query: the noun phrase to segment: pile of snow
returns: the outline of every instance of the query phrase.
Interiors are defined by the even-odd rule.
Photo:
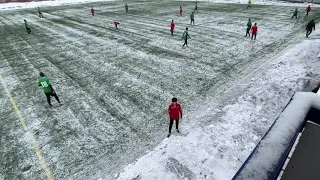
[[[238,86],[226,91],[223,96],[233,96],[233,102],[227,102],[225,106],[221,108],[217,105],[219,100],[208,98],[208,101],[201,104],[195,112],[186,112],[181,124],[182,135],[173,134],[170,138],[163,140],[158,146],[136,161],[136,162],[125,167],[124,172],[115,176],[120,180],[124,180],[138,178],[142,180],[157,179],[210,179],[227,180],[231,179],[282,110],[295,92],[304,88],[306,83],[313,79],[312,72],[317,72],[320,68],[317,64],[320,45],[320,39],[314,38],[309,38],[282,53],[271,59],[267,60],[266,64],[259,68],[244,80]],[[265,151],[262,161],[271,162],[266,160],[275,153],[279,153],[282,149],[283,145],[276,142],[268,142],[274,147],[272,151]],[[313,35],[316,36],[320,31],[316,30]],[[277,136],[281,136],[285,134],[277,134]],[[293,126],[295,123],[288,122]],[[304,38],[302,34],[300,38]]]
[[[88,3],[106,1],[111,1],[109,0],[55,0],[53,1],[41,1],[33,2],[15,3],[0,3],[0,10],[11,10],[18,9],[33,8],[47,6],[55,6],[66,5],[75,4]]]

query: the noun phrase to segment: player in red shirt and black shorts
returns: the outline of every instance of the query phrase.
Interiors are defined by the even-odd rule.
[[[176,130],[179,134],[178,124],[179,126],[179,119],[182,118],[182,110],[181,105],[177,102],[177,98],[172,98],[172,102],[169,106],[168,109],[169,119],[170,117],[169,133],[167,137],[169,138],[171,134],[171,130],[173,125],[174,120],[176,124]]]
[[[251,39],[252,41],[253,39],[254,37],[254,40],[256,40],[256,36],[258,31],[257,23],[255,23],[253,27],[251,29],[252,34]]]

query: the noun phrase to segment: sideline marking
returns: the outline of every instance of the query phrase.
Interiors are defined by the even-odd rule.
[[[33,134],[30,132],[28,127],[20,111],[11,94],[7,87],[3,81],[3,78],[1,74],[0,75],[0,80],[9,98],[14,110],[15,110],[16,114],[17,115],[24,130],[30,134],[30,136],[31,144],[35,152],[42,167],[46,174],[48,180],[54,180],[54,178],[51,171],[48,166],[36,142],[36,140]]]

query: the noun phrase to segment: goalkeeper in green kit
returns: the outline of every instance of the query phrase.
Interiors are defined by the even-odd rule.
[[[52,107],[51,101],[51,97],[49,96],[54,96],[57,101],[58,101],[60,105],[61,103],[57,95],[52,87],[50,82],[48,78],[47,78],[43,72],[40,72],[39,74],[41,78],[38,81],[38,86],[42,86],[45,94],[46,95],[49,106]]]

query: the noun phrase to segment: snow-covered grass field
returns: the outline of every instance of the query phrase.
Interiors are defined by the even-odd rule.
[[[0,179],[45,179],[46,176],[30,143],[30,135],[34,136],[39,147],[55,179],[111,179],[116,178],[131,179],[136,177],[146,179],[230,179],[280,112],[294,91],[305,89],[314,78],[320,76],[309,66],[315,62],[309,51],[317,55],[317,43],[309,48],[310,42],[318,42],[314,33],[300,51],[291,50],[296,64],[279,63],[278,57],[288,57],[283,53],[304,38],[304,28],[307,20],[301,15],[297,21],[291,18],[294,7],[268,6],[256,5],[250,9],[246,9],[246,5],[236,4],[213,4],[204,2],[198,3],[199,13],[195,15],[195,26],[189,25],[189,15],[194,7],[193,2],[134,1],[129,3],[129,14],[125,13],[123,1],[96,3],[49,7],[42,7],[44,19],[37,18],[37,9],[26,9],[11,11],[1,11],[0,16],[0,73],[3,77],[0,86],[0,102],[1,106],[0,127]],[[174,95],[182,103],[185,114],[181,124],[182,137],[173,134],[172,138],[165,139],[168,125],[167,106]],[[49,77],[63,104],[59,107],[53,98],[53,108],[49,108],[41,88],[36,85],[39,71],[43,71]],[[255,42],[244,36],[248,17],[259,24],[259,33]],[[8,89],[19,108],[30,131],[24,131],[6,93]],[[155,150],[164,156],[154,155],[160,163],[155,160],[145,164],[152,154],[147,155],[135,165],[123,168],[160,144]],[[182,48],[183,41],[181,37],[185,27],[189,28],[190,39],[187,48]],[[283,73],[277,77],[268,77],[263,72],[281,68]],[[320,19],[320,10],[314,8],[311,15],[318,23]],[[28,21],[32,32],[29,36],[25,31],[23,25],[24,18]],[[173,37],[170,33],[169,26],[172,19],[177,23]],[[184,17],[179,17],[179,5],[184,8]],[[113,20],[120,21],[119,29],[114,29]],[[96,8],[96,15],[91,17],[90,10],[92,6]],[[254,95],[244,96],[247,92],[254,92]],[[167,146],[170,151],[166,153],[157,150],[166,150]],[[299,64],[306,56],[305,65]]]

